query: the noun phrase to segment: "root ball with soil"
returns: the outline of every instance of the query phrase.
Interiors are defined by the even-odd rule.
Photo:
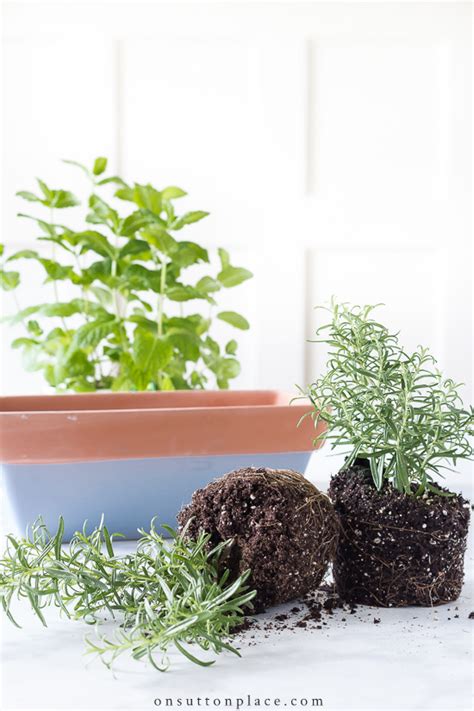
[[[345,602],[389,607],[398,607],[410,605],[432,606],[456,600],[462,589],[464,556],[470,516],[469,503],[460,495],[442,496],[427,492],[422,497],[408,496],[395,490],[387,484],[379,491],[374,487],[368,462],[357,460],[351,469],[339,473],[332,479],[329,490],[341,523],[341,533],[333,569],[336,591]]]
[[[223,564],[235,576],[248,569],[252,570],[249,585],[257,591],[254,606],[256,611],[291,600],[317,588],[326,572],[337,546],[338,524],[330,499],[296,471],[249,467],[231,472],[195,492],[190,503],[182,509],[178,517],[180,527],[188,524],[187,535],[194,539],[201,530],[210,534],[212,545],[231,538],[233,543]]]

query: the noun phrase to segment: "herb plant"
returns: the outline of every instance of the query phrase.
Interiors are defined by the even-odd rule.
[[[237,342],[231,337],[223,348],[210,333],[219,290],[236,287],[253,275],[248,270],[232,265],[227,250],[218,249],[220,268],[211,270],[209,252],[197,243],[178,238],[184,228],[206,217],[208,213],[200,210],[176,214],[175,201],[187,195],[182,189],[172,186],[159,190],[150,185],[129,185],[118,176],[103,177],[108,161],[100,156],[91,169],[69,160],[86,174],[91,186],[85,228],[77,230],[63,224],[62,212],[80,205],[78,200],[70,191],[51,188],[38,179],[39,193],[19,191],[20,198],[46,209],[46,217],[19,214],[33,221],[38,232],[37,243],[51,247],[49,255],[33,249],[21,250],[0,262],[0,287],[13,293],[17,311],[9,320],[12,325],[22,323],[26,332],[11,344],[21,350],[26,369],[42,371],[48,383],[59,391],[201,389],[215,385],[225,389],[241,370],[236,356]],[[45,272],[45,283],[51,286],[51,300],[20,308],[16,294],[20,281],[20,272],[11,267],[21,260],[33,260]],[[247,320],[235,311],[217,311],[217,318],[235,328],[243,330],[250,328]],[[132,207],[124,216],[101,194],[114,186],[115,197]],[[76,295],[64,301],[60,294],[65,284]],[[195,311],[197,301],[206,308]]]
[[[330,309],[331,322],[318,329],[316,342],[328,345],[327,371],[309,387],[307,393],[314,407],[313,419],[327,423],[327,430],[319,438],[329,440],[333,448],[340,444],[350,448],[343,468],[349,468],[358,457],[368,460],[374,484],[379,491],[387,481],[400,492],[421,494],[428,490],[435,493],[442,493],[433,481],[450,462],[456,465],[457,460],[471,458],[473,453],[470,438],[474,432],[474,410],[464,408],[459,393],[459,385],[450,379],[445,379],[436,366],[436,361],[426,348],[419,347],[414,353],[407,353],[399,343],[398,336],[371,317],[375,306],[353,306],[333,303]]]
[[[226,649],[240,656],[238,651],[227,641],[230,631],[243,620],[244,609],[249,607],[255,594],[246,584],[250,570],[234,580],[229,580],[229,570],[222,572],[219,560],[231,542],[222,542],[208,552],[210,535],[201,533],[195,542],[186,538],[186,527],[179,533],[164,525],[174,540],[170,546],[157,532],[153,522],[149,533],[142,531],[136,552],[122,557],[116,555],[112,542],[119,534],[110,534],[103,522],[88,536],[85,529],[74,535],[67,548],[62,546],[64,526],[61,518],[57,533],[52,536],[40,519],[35,523],[28,538],[19,539],[9,534],[6,551],[0,562],[0,597],[5,612],[11,621],[18,626],[11,609],[13,598],[26,599],[45,627],[44,608],[54,605],[68,618],[94,624],[97,633],[95,638],[87,637],[87,653],[96,653],[109,668],[115,658],[124,652],[129,652],[134,659],[149,661],[157,670],[164,671],[169,665],[167,653],[173,647],[194,663],[208,667],[213,661],[204,661],[191,652],[192,645],[217,654]],[[120,623],[113,635],[101,634],[100,627],[106,613]]]

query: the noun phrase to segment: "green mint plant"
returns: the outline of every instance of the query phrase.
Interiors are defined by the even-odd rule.
[[[236,339],[230,338],[223,348],[210,334],[219,291],[237,286],[253,276],[249,270],[232,265],[227,250],[217,249],[221,267],[212,271],[208,251],[195,242],[179,238],[183,229],[205,218],[209,213],[199,210],[177,214],[175,202],[187,194],[180,188],[172,186],[159,190],[150,185],[128,184],[118,176],[104,177],[107,159],[99,156],[90,169],[73,161],[65,161],[81,168],[89,180],[91,188],[85,228],[78,231],[63,224],[62,212],[79,205],[77,198],[67,190],[51,188],[38,179],[39,193],[19,191],[20,198],[47,209],[45,218],[21,213],[21,217],[31,219],[39,233],[37,243],[50,246],[50,255],[31,249],[18,251],[6,258],[0,253],[0,288],[13,293],[17,312],[8,319],[11,325],[22,324],[26,332],[11,344],[21,350],[26,369],[41,371],[48,383],[58,391],[203,389],[209,387],[227,388],[240,371]],[[45,283],[51,285],[51,300],[21,308],[16,294],[21,282],[21,272],[14,266],[24,260],[34,260],[45,274]],[[234,328],[244,330],[249,328],[249,322],[237,312],[222,310],[216,313],[217,318]],[[111,186],[115,188],[114,196],[132,208],[123,216],[101,194]],[[68,301],[61,300],[59,291],[65,283],[77,293]]]
[[[0,561],[0,598],[4,611],[11,622],[18,626],[12,612],[12,601],[26,599],[45,627],[44,609],[53,606],[69,619],[81,620],[94,626],[96,635],[86,637],[87,653],[96,654],[109,667],[120,654],[129,653],[134,659],[149,662],[159,671],[165,671],[169,665],[168,652],[173,648],[193,662],[202,666],[210,666],[214,661],[202,660],[193,653],[193,646],[218,654],[225,649],[241,656],[228,640],[232,629],[241,624],[255,594],[247,585],[250,570],[231,581],[228,570],[222,570],[222,561],[231,542],[222,542],[209,551],[210,535],[201,533],[195,542],[186,537],[186,527],[178,533],[168,526],[163,526],[173,538],[172,545],[159,535],[153,521],[149,533],[142,530],[135,553],[118,557],[114,550],[114,540],[121,534],[110,534],[103,521],[88,535],[85,526],[82,532],[76,532],[68,545],[63,546],[64,524],[61,518],[55,535],[50,534],[40,518],[33,526],[27,539],[7,535],[7,547]],[[116,622],[115,630],[107,635],[101,631],[106,615]]]
[[[407,353],[399,343],[398,337],[371,316],[376,306],[353,306],[333,302],[330,309],[331,321],[318,329],[316,342],[326,344],[328,348],[326,372],[309,387],[306,393],[314,406],[313,419],[326,423],[327,429],[318,439],[329,440],[333,449],[338,445],[348,447],[348,455],[343,468],[348,469],[357,458],[368,460],[375,487],[380,490],[386,482],[403,493],[422,495],[426,490],[438,494],[442,493],[434,482],[450,462],[455,466],[458,459],[470,459],[474,452],[470,438],[474,433],[474,410],[463,407],[459,392],[460,385],[449,379],[445,379],[436,366],[436,361],[426,348],[419,347],[414,353]]]

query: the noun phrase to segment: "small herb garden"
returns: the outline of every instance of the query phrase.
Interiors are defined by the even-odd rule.
[[[346,450],[345,466],[330,480],[329,498],[296,471],[251,467],[235,470],[197,490],[178,515],[179,531],[165,527],[174,539],[170,547],[153,527],[141,537],[135,555],[117,556],[112,539],[103,523],[91,534],[77,532],[67,548],[62,546],[64,523],[53,537],[39,521],[26,540],[8,536],[7,550],[0,562],[0,597],[7,616],[14,622],[12,601],[24,597],[45,625],[44,608],[53,605],[68,617],[95,624],[96,639],[88,638],[88,648],[109,665],[125,650],[161,670],[168,666],[168,651],[173,647],[194,662],[205,666],[213,662],[195,655],[193,645],[216,654],[225,649],[238,653],[228,639],[251,611],[260,612],[267,607],[310,595],[319,587],[332,560],[336,597],[351,606],[365,604],[385,607],[415,605],[431,606],[456,600],[461,590],[470,511],[468,502],[442,485],[444,472],[473,454],[474,409],[463,406],[459,384],[443,377],[427,348],[407,353],[395,335],[374,318],[374,307],[332,303],[329,322],[318,330],[317,341],[328,346],[327,369],[308,389],[315,424],[325,423],[326,431],[317,437]],[[109,636],[100,631],[105,612],[116,618],[120,626]],[[321,620],[321,606],[313,602],[307,617],[297,624],[305,628],[308,619]],[[159,343],[159,333],[150,329],[149,334]],[[157,291],[159,303],[164,291]],[[142,322],[136,329],[146,331]]]
[[[199,210],[177,214],[175,202],[187,194],[174,185],[160,190],[150,185],[128,184],[118,176],[103,177],[107,166],[106,158],[97,158],[91,169],[75,163],[86,175],[91,185],[85,227],[79,231],[64,225],[63,212],[79,205],[79,200],[68,190],[51,188],[38,179],[39,192],[21,191],[18,195],[33,205],[45,208],[45,216],[20,214],[34,222],[38,245],[50,245],[49,254],[29,248],[4,256],[0,269],[0,286],[13,294],[17,312],[9,319],[11,325],[22,324],[25,332],[11,344],[21,351],[27,369],[41,371],[48,383],[58,391],[202,389],[208,387],[226,388],[240,372],[236,340],[230,337],[223,347],[210,334],[219,291],[237,286],[252,276],[249,270],[232,265],[228,252],[218,249],[220,266],[212,270],[208,251],[195,242],[178,238],[182,230],[206,217],[209,213]],[[27,306],[19,304],[21,273],[14,266],[25,260],[34,261],[45,274],[45,283],[51,286],[51,300]],[[220,309],[215,316],[235,329],[248,330],[249,323],[240,313]],[[132,207],[124,217],[102,194],[113,186],[115,198]],[[185,309],[187,302],[200,303],[200,311]],[[66,285],[71,298],[61,300],[61,291]]]
[[[443,376],[427,349],[420,348],[414,353],[405,352],[397,336],[373,318],[373,306],[359,307],[333,303],[331,311],[331,321],[318,330],[318,340],[329,347],[326,372],[307,390],[314,406],[313,419],[326,422],[327,432],[322,435],[334,447],[338,445],[348,448],[344,467],[332,480],[329,491],[340,519],[342,532],[334,566],[334,575],[339,594],[348,601],[385,606],[417,604],[432,605],[454,600],[460,593],[463,577],[463,562],[469,518],[469,505],[463,498],[442,487],[439,481],[444,471],[459,460],[472,457],[473,451],[470,439],[474,429],[474,411],[464,407],[459,394],[459,385]]]

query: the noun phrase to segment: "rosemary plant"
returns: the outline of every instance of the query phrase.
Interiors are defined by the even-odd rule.
[[[46,607],[55,606],[70,619],[82,620],[95,626],[96,638],[86,637],[87,653],[96,653],[109,668],[115,658],[124,652],[129,652],[134,659],[149,661],[157,670],[164,671],[169,663],[167,652],[173,647],[194,663],[208,667],[213,661],[202,661],[188,647],[195,645],[203,650],[218,653],[225,649],[240,656],[238,650],[226,641],[232,628],[242,622],[245,607],[250,607],[255,592],[246,585],[250,570],[234,580],[229,580],[229,570],[222,571],[218,561],[230,542],[222,542],[209,552],[208,547],[210,536],[202,532],[194,542],[186,538],[186,527],[179,533],[166,526],[173,539],[171,546],[158,534],[153,521],[149,532],[142,531],[135,553],[119,557],[114,550],[114,539],[121,534],[110,534],[103,522],[88,536],[85,528],[75,534],[67,547],[62,546],[64,526],[61,518],[56,535],[51,535],[41,520],[36,522],[27,538],[18,539],[11,535],[7,536],[7,548],[0,562],[0,595],[3,608],[9,619],[18,626],[11,609],[13,598],[26,599],[45,627],[46,622],[43,612]],[[112,636],[103,635],[100,627],[107,613],[119,623]]]
[[[471,459],[473,450],[470,439],[474,431],[474,410],[465,408],[458,393],[460,385],[449,379],[445,379],[436,366],[436,361],[426,348],[419,347],[414,353],[407,353],[399,343],[398,337],[371,316],[376,306],[352,306],[333,302],[330,309],[331,321],[318,329],[316,341],[329,347],[326,372],[309,387],[307,393],[314,406],[313,419],[327,423],[327,429],[318,439],[330,440],[332,448],[340,444],[350,448],[343,468],[349,468],[357,458],[368,459],[374,484],[379,491],[386,481],[402,492],[420,495],[426,490],[439,494],[443,493],[433,482],[450,463],[456,465],[457,459]]]

